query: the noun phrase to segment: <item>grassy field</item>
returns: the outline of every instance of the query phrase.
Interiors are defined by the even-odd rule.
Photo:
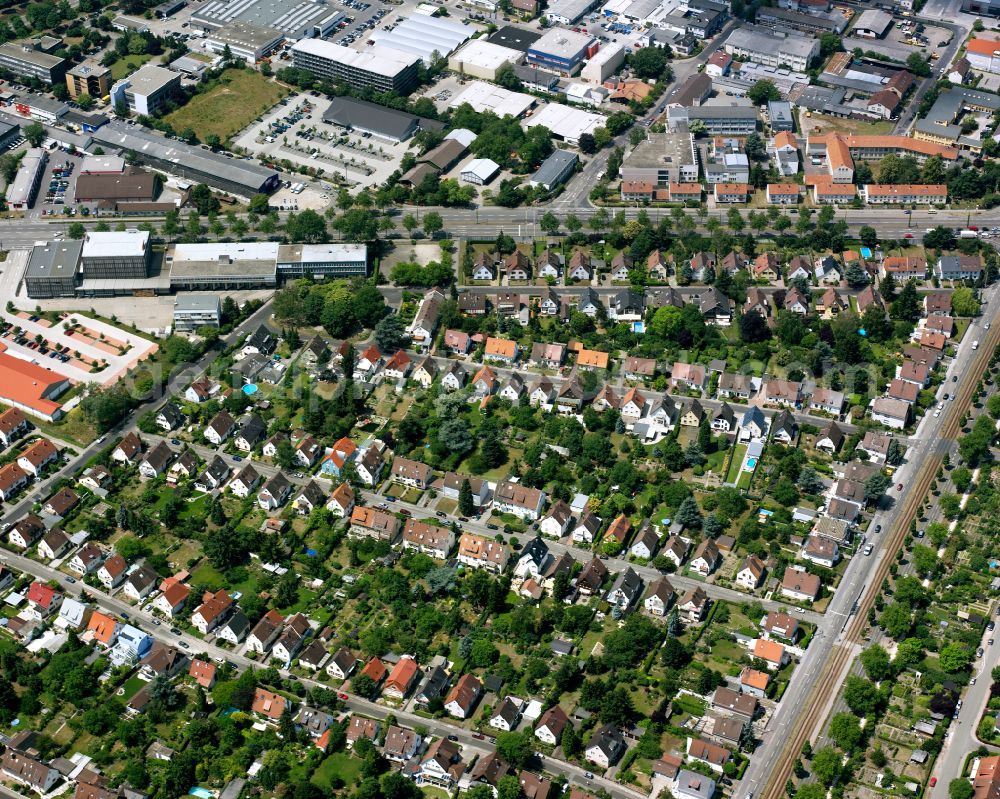
[[[147,54],[140,54],[138,55],[129,55],[116,61],[110,68],[112,80],[117,81],[126,77],[144,64],[151,60],[154,56]]]
[[[314,772],[311,778],[311,782],[321,788],[329,790],[331,786],[331,780],[335,777],[339,777],[344,785],[352,785],[359,778],[362,762],[346,753],[337,752],[327,757]]]
[[[223,141],[244,128],[287,94],[288,90],[257,72],[249,70],[229,69],[222,74],[218,85],[206,92],[197,95],[185,106],[169,114],[165,118],[178,132],[190,127],[202,142],[211,134],[218,135]]]

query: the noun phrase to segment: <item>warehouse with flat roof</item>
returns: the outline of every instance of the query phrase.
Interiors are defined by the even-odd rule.
[[[391,141],[400,142],[408,140],[417,130],[442,131],[445,125],[440,121],[422,118],[409,113],[346,96],[333,98],[323,116],[323,121],[350,130],[374,135]]]
[[[450,109],[455,109],[465,104],[469,105],[478,113],[489,111],[501,117],[508,116],[519,118],[535,105],[535,98],[527,94],[509,91],[498,86],[481,81],[473,81],[454,97],[449,104]]]
[[[574,145],[578,145],[580,136],[584,133],[593,134],[594,130],[604,124],[606,118],[601,115],[592,113],[558,103],[550,103],[521,124],[526,130],[540,125],[547,128],[553,136]]]
[[[498,71],[506,65],[519,64],[525,55],[519,50],[492,43],[482,39],[472,39],[451,55],[448,61],[449,69],[457,73],[487,80],[495,80]]]
[[[489,42],[525,53],[541,37],[540,33],[515,26],[507,25],[494,32],[488,39]]]
[[[118,173],[81,174],[78,178],[75,187],[75,202],[103,202],[107,203],[126,202],[152,202],[159,193],[159,179],[152,173],[140,169],[130,168]]]
[[[555,149],[551,155],[544,161],[536,172],[531,177],[528,184],[532,187],[541,187],[550,191],[562,185],[574,172],[579,161],[578,155],[563,149]]]
[[[325,36],[334,31],[339,23],[346,18],[346,13],[332,5],[312,0],[210,0],[191,15],[191,25],[204,31],[213,31],[235,22],[245,23],[264,28],[272,28],[279,31],[286,37],[293,40]]]
[[[222,55],[228,45],[233,56],[253,65],[274,51],[283,42],[284,34],[278,29],[239,20],[235,20],[209,33],[204,40],[204,47],[214,53]]]
[[[11,184],[7,187],[6,200],[9,207],[16,209],[23,209],[30,208],[36,196],[48,157],[46,151],[41,148],[30,148],[22,158],[17,174]]]
[[[820,52],[820,44],[818,39],[791,34],[784,36],[762,29],[752,29],[745,27],[739,27],[732,31],[724,45],[725,51],[731,55],[745,59],[749,58],[757,63],[767,66],[775,66],[786,65],[794,70],[805,71]]]
[[[257,193],[269,194],[277,188],[279,182],[278,173],[253,161],[233,157],[166,138],[160,134],[143,128],[116,121],[103,126],[93,134],[92,141],[107,151],[124,151],[132,154],[136,161],[168,174],[196,182],[242,197],[249,197]]]
[[[419,58],[413,54],[377,44],[360,51],[319,39],[304,39],[295,43],[291,48],[293,64],[296,68],[308,70],[321,79],[345,83],[356,89],[370,88],[380,91],[395,91],[400,94],[407,94],[416,84]]]

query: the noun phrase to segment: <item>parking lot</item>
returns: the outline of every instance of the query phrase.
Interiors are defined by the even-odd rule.
[[[308,93],[300,93],[287,98],[236,137],[235,144],[259,155],[265,155],[276,161],[284,159],[303,166],[316,168],[324,178],[353,191],[383,183],[399,165],[408,145],[352,133],[323,121],[323,113],[329,106],[328,99]]]

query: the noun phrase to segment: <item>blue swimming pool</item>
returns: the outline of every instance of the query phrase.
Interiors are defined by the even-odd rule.
[[[189,790],[189,794],[198,797],[201,799],[213,799],[214,795],[212,792],[199,786],[194,786]]]
[[[755,468],[758,460],[754,457],[746,459],[745,468],[746,471],[753,471]]]
[[[643,334],[645,331],[645,323],[642,321],[637,321],[632,323],[632,330],[634,333]]]
[[[870,259],[872,256],[872,252],[870,248],[866,247],[861,247],[860,252],[861,256],[866,259]]]
[[[258,386],[255,384],[248,384],[243,386],[242,390],[245,395],[250,396],[254,395],[258,390]]]

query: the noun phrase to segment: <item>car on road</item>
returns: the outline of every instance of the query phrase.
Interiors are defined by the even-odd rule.
[[[874,534],[878,534],[880,533],[882,529],[882,525],[880,524],[876,524],[874,528]]]
[[[343,701],[347,701],[349,698],[348,694],[347,694],[343,692],[338,692],[337,697],[339,699]]]
[[[485,736],[481,733],[480,732],[476,732],[472,734],[472,737],[477,740],[484,740]]]
[[[176,438],[172,438],[171,440],[171,444],[175,445],[175,446],[180,444],[180,440]]]
[[[176,627],[172,627],[171,629],[170,627],[170,632],[175,635],[179,635],[181,634],[181,630],[180,629]]]
[[[458,741],[458,736],[453,734],[449,735],[448,736],[448,740],[453,741]]]
[[[992,646],[994,644],[994,640],[995,639],[991,638],[989,639],[988,640],[988,645]]]
[[[435,515],[441,518],[446,518],[447,514],[445,512],[441,511],[437,511]]]
[[[123,612],[120,614],[123,619],[128,620],[130,619],[129,613]]]
[[[934,787],[935,786],[937,782],[937,778],[936,776],[932,776],[929,783],[930,787]]]
[[[396,502],[396,498],[391,496],[387,496],[386,498],[385,496],[386,501],[391,502]]]
[[[179,642],[179,644],[182,648],[189,649],[190,647],[191,646],[187,642],[183,640]]]
[[[904,484],[901,483],[897,484],[896,489],[899,493],[900,492],[903,490],[903,485]]]
[[[241,456],[237,455],[233,455],[232,458],[234,462],[242,462],[243,458]]]
[[[584,777],[589,780],[592,780],[594,775],[593,774],[593,773],[588,771],[584,773]]]
[[[869,556],[872,554],[873,550],[873,545],[870,543],[865,546],[864,550],[864,554],[865,556]]]
[[[957,382],[957,375],[953,375],[952,377],[952,381],[953,383]]]
[[[976,656],[978,657],[982,657],[984,653],[984,649],[981,647],[979,647],[976,652]]]
[[[995,628],[995,622],[991,620],[987,623],[986,628],[987,630],[992,632]]]
[[[497,530],[499,529],[498,525],[491,523],[486,524],[487,529],[493,530]]]
[[[975,685],[976,683],[976,677],[972,677],[970,681],[970,685]]]

